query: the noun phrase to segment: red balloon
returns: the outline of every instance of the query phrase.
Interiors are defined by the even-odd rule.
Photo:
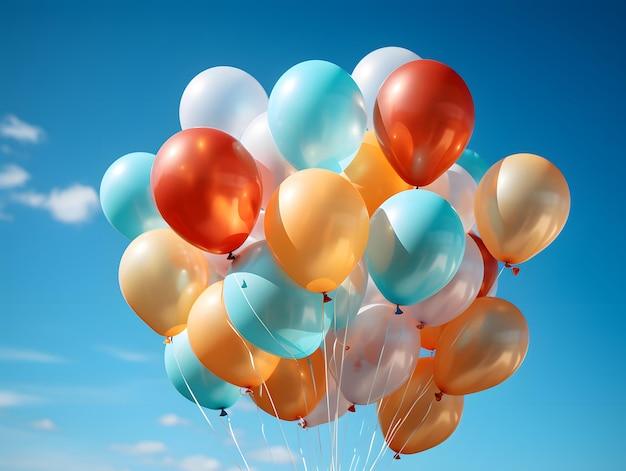
[[[480,237],[475,234],[471,233],[469,234],[476,243],[481,253],[484,264],[484,270],[483,281],[477,297],[487,296],[497,279],[499,268],[498,262],[491,254]]]
[[[241,143],[229,134],[217,129],[200,127],[187,129],[177,133],[165,142],[156,155],[151,172],[151,187],[156,205],[163,218],[178,235],[192,244],[208,252],[224,254],[231,252],[241,246],[249,235],[259,215],[262,202],[262,190],[260,174],[254,159]]]
[[[381,147],[391,165],[404,180],[412,185],[423,186],[430,184],[454,164],[468,144],[474,127],[474,104],[467,85],[457,73],[445,64],[430,60],[417,60],[403,65],[392,72],[380,87],[375,104],[373,118],[375,131]]]

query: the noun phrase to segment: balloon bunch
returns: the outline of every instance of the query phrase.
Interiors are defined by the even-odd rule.
[[[407,49],[386,46],[365,56],[351,74],[334,64],[316,59],[295,65],[279,78],[269,96],[252,76],[234,67],[213,67],[197,75],[184,90],[180,104],[181,131],[170,137],[155,154],[133,152],[115,161],[105,173],[101,185],[101,205],[109,222],[131,240],[120,261],[119,274],[120,289],[128,305],[152,330],[166,338],[165,363],[168,376],[181,394],[202,406],[223,411],[239,399],[242,387],[267,414],[308,427],[337,420],[356,405],[375,404],[381,431],[395,455],[419,452],[438,445],[455,431],[463,411],[463,396],[493,387],[510,377],[524,360],[529,340],[528,326],[521,312],[507,300],[495,297],[500,266],[525,263],[551,243],[562,229],[569,213],[569,189],[563,176],[551,162],[534,154],[513,154],[490,166],[467,147],[474,128],[474,104],[467,86],[455,71],[441,62],[423,59]]]

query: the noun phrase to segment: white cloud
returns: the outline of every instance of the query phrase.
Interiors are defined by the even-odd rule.
[[[281,464],[291,463],[293,461],[293,457],[289,450],[285,447],[281,446],[271,446],[273,447],[266,448],[251,452],[250,455],[251,458],[259,461],[266,462]]]
[[[20,361],[40,363],[59,363],[67,361],[63,358],[56,355],[34,350],[0,347],[0,361]]]
[[[169,467],[173,467],[182,471],[212,471],[224,469],[221,463],[216,459],[200,455],[195,455],[184,458],[180,461],[176,461],[171,458],[167,458],[164,464]]]
[[[0,124],[0,134],[4,137],[16,140],[25,143],[39,143],[44,136],[44,132],[42,128],[25,122],[21,120],[14,115],[6,115]]]
[[[116,358],[124,361],[142,363],[147,362],[151,360],[150,356],[145,354],[126,350],[122,349],[112,346],[102,346],[98,348],[104,352]]]
[[[23,185],[30,179],[30,174],[20,166],[13,164],[8,164],[3,167],[0,171],[0,189],[7,189],[19,187]]]
[[[111,450],[125,454],[134,455],[145,455],[164,453],[167,449],[166,445],[162,442],[158,441],[142,441],[135,444],[113,444],[109,446]]]
[[[15,407],[34,403],[41,402],[41,398],[34,396],[20,393],[13,391],[4,390],[0,390],[0,407]]]
[[[40,430],[53,431],[58,429],[57,425],[51,420],[46,418],[33,422],[31,426],[35,429]]]
[[[165,427],[186,426],[190,425],[189,421],[175,414],[168,414],[161,416],[158,420],[159,424]]]
[[[94,213],[99,210],[99,200],[97,192],[94,188],[80,184],[76,184],[64,189],[53,189],[49,195],[35,192],[23,192],[14,194],[13,199],[18,202],[27,206],[48,210],[54,219],[64,223],[77,223],[84,222],[90,219]]]

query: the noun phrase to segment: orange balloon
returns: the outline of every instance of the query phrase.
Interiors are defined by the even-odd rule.
[[[437,400],[436,395],[438,391],[433,379],[433,358],[425,357],[419,359],[414,371],[405,385],[380,401],[378,412],[379,424],[389,447],[397,453],[406,454],[414,454],[435,447],[451,436],[458,426],[463,412],[464,400],[463,396],[444,396]]]
[[[374,131],[367,131],[360,149],[348,167],[343,171],[364,200],[370,217],[383,202],[390,197],[402,191],[413,188],[399,176],[388,161],[380,148]]]
[[[121,292],[128,305],[144,322],[158,334],[168,337],[177,335],[185,329],[190,309],[198,296],[209,284],[209,265],[202,251],[186,242],[170,229],[163,228],[151,230],[140,235],[129,244],[121,258],[118,275]]]
[[[325,360],[323,351],[319,349],[308,357],[300,359],[293,359],[281,358],[279,363],[272,375],[261,385],[253,388],[252,399],[259,407],[269,414],[283,420],[292,421],[301,419],[311,413],[325,396],[326,388]]]
[[[187,329],[190,346],[198,359],[205,367],[217,376],[230,383],[245,388],[251,388],[259,385],[273,373],[279,362],[280,358],[254,346],[247,341],[236,331],[229,318],[223,303],[223,280],[210,285],[198,298],[189,314]]]
[[[505,300],[493,297],[484,297],[476,299],[466,311],[446,325],[439,339],[439,344],[434,357],[434,379],[441,392],[451,395],[464,395],[484,390],[497,385],[509,378],[519,368],[525,357],[529,343],[529,332],[526,320],[517,307]]]
[[[404,180],[414,186],[424,186],[433,182],[455,163],[469,142],[474,126],[474,105],[468,87],[459,75],[449,67],[439,62],[430,60],[417,60],[400,66],[390,74],[380,87],[375,104],[373,118],[375,131],[382,149],[391,165]]]
[[[484,271],[482,284],[477,297],[482,297],[487,295],[490,291],[498,277],[499,267],[498,262],[488,250],[480,237],[475,234],[471,233],[469,234],[476,243],[481,253],[484,265]]]
[[[224,254],[231,252],[242,245],[252,230],[260,212],[262,194],[261,177],[254,158],[234,137],[220,130],[211,128],[190,128],[179,132],[166,141],[156,154],[151,171],[151,186],[157,208],[168,225],[187,241],[208,252]]]
[[[369,218],[366,206],[358,192],[347,179],[329,170],[313,168],[299,171],[286,178],[271,197],[265,212],[264,228],[268,247],[280,268],[297,283],[309,291],[321,293],[331,291],[338,287],[351,272],[363,255],[369,234]]]
[[[517,264],[527,261],[545,248],[556,238],[563,228],[568,218],[570,207],[570,194],[567,182],[557,167],[546,159],[537,155],[524,153],[511,155],[494,164],[483,176],[477,188],[474,204],[477,228],[486,247],[495,258],[506,263]]]
[[[437,326],[430,326],[423,324],[420,329],[421,347],[431,351],[436,349],[438,345],[440,336],[446,324],[442,324]]]

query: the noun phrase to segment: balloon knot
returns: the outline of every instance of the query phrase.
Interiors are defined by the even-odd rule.
[[[349,349],[352,347],[348,346],[345,346],[345,351],[351,350]]]
[[[403,311],[401,310],[399,305],[396,305],[396,309],[394,313],[394,314],[398,315],[403,314]]]
[[[401,458],[401,457],[399,453],[397,453],[394,455],[394,459],[396,460],[400,460]]]
[[[298,424],[302,429],[306,429],[307,427],[307,423],[305,419],[301,417],[299,418],[298,419]]]
[[[329,297],[327,293],[328,292],[324,292],[322,293],[324,297],[323,299],[323,303],[327,303],[333,300]]]
[[[441,401],[442,398],[444,393],[440,391],[440,392],[435,393],[435,397],[437,402]]]
[[[424,329],[425,325],[424,322],[419,322],[417,325],[417,329],[421,330]]]
[[[232,253],[234,252],[230,252],[227,257],[227,260],[235,260],[236,256]]]
[[[222,408],[220,413],[220,417],[223,417],[228,416],[228,415],[225,409],[223,408]]]
[[[244,279],[242,282],[241,288],[243,289],[247,288],[247,284]]]
[[[252,388],[246,388],[244,392],[244,394],[248,395],[252,395],[253,393],[253,392]]]
[[[353,403],[347,410],[350,412],[356,412],[355,406]]]
[[[520,270],[520,268],[518,267],[514,267],[511,263],[507,262],[505,263],[505,267],[511,269],[514,276],[516,276],[519,274]]]
[[[172,337],[170,336],[166,337],[165,338],[163,341],[163,344],[171,344],[172,342]]]

